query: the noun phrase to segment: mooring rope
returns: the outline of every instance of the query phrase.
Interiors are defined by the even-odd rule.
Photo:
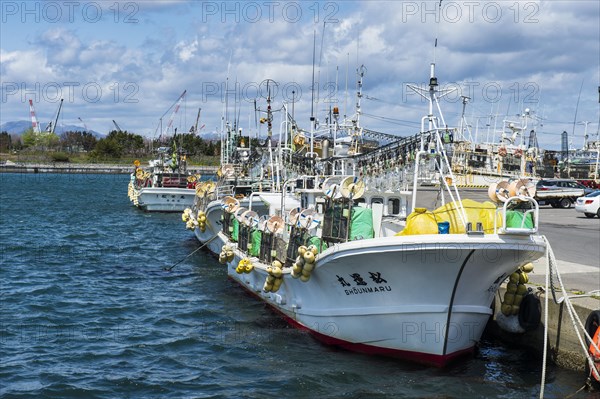
[[[585,355],[591,371],[600,380],[600,374],[595,367],[593,360],[588,352],[587,346],[582,338],[580,330],[583,330],[585,336],[591,343],[596,350],[600,351],[597,345],[586,331],[585,327],[574,308],[570,298],[563,283],[560,272],[557,267],[557,262],[547,238],[543,236],[546,246],[547,267],[546,268],[546,291],[545,295],[544,328],[544,343],[543,356],[542,375],[540,393],[540,399],[543,399],[546,373],[548,329],[548,290],[551,290],[554,298],[556,298],[552,287],[549,286],[550,274],[552,271],[552,265],[554,265],[559,285],[563,295],[562,301],[554,299],[556,303],[559,304],[564,301],[568,313],[574,330],[577,336]]]
[[[218,233],[212,237],[199,247],[189,254],[184,258],[169,267],[165,267],[164,270],[169,271],[170,271],[176,266],[184,261],[198,251],[203,248],[218,236]]]

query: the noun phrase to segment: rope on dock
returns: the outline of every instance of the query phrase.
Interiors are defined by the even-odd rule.
[[[545,236],[543,236],[546,246],[546,255],[547,261],[545,285],[546,292],[545,297],[544,326],[544,340],[543,357],[542,372],[540,392],[540,399],[543,399],[544,394],[548,345],[548,305],[549,299],[547,290],[551,290],[555,303],[560,304],[564,302],[571,320],[573,328],[576,333],[581,346],[583,350],[590,368],[591,372],[595,375],[597,379],[600,379],[600,374],[595,367],[593,360],[588,352],[588,349],[581,335],[580,329],[583,330],[585,336],[591,343],[596,350],[600,351],[597,345],[586,331],[585,327],[574,308],[571,299],[568,295],[557,266],[557,262],[550,244]],[[556,273],[560,288],[564,296],[556,301],[554,286],[550,286],[550,278],[553,266]]]

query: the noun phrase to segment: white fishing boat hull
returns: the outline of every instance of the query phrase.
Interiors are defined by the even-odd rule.
[[[196,193],[194,189],[165,187],[145,187],[138,190],[137,197],[137,207],[147,212],[181,212],[186,208],[190,208],[194,203]]]
[[[286,267],[280,289],[274,293],[263,292],[263,287],[267,274],[265,266],[253,258],[254,270],[248,274],[238,274],[235,270],[244,253],[236,250],[234,260],[227,265],[229,276],[278,311],[292,324],[308,331],[324,342],[360,352],[397,356],[427,364],[442,366],[460,355],[471,352],[480,338],[492,312],[490,305],[500,284],[520,266],[543,256],[546,246],[540,236],[497,235],[469,236],[464,234],[408,236],[361,240],[336,245],[319,255],[309,281],[304,282],[291,276],[290,269]],[[221,233],[224,242],[227,237]]]
[[[213,201],[209,203],[204,211],[207,219],[205,231],[203,231],[198,227],[194,228],[194,233],[199,242],[206,245],[208,250],[218,255],[224,242],[222,237],[217,235],[222,230],[222,221],[223,209],[220,201]]]

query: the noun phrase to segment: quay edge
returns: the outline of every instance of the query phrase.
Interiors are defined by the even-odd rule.
[[[85,174],[129,174],[133,170],[131,165],[90,164],[21,164],[7,165],[0,165],[0,173],[62,173]],[[217,170],[217,166],[189,166],[188,170],[194,173],[207,174],[214,174]]]
[[[582,382],[588,376],[583,374],[585,368],[586,358],[572,323],[564,302],[557,304],[553,301],[552,293],[548,292],[548,360],[561,368],[582,372]],[[486,329],[486,333],[510,345],[528,349],[539,355],[541,363],[544,346],[544,305],[546,293],[541,293],[539,297],[541,304],[541,322],[535,330],[519,334],[508,332],[500,328],[495,317],[491,319]],[[600,309],[600,297],[587,297],[585,298],[573,298],[572,303],[581,321],[585,324],[587,318],[590,313]],[[506,285],[502,285],[498,291],[500,295],[496,295],[495,304],[496,314],[499,310],[501,305],[500,301],[506,290]],[[557,299],[562,297],[562,293],[557,292]],[[537,293],[537,286],[530,285]]]

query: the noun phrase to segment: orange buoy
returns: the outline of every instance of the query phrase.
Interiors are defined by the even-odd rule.
[[[594,364],[595,370],[589,370],[589,377],[594,379],[598,383],[600,383],[600,311],[594,311],[587,317],[585,328],[588,333],[592,337],[592,340],[589,344],[588,352]],[[589,365],[586,361],[586,369],[588,369]]]

